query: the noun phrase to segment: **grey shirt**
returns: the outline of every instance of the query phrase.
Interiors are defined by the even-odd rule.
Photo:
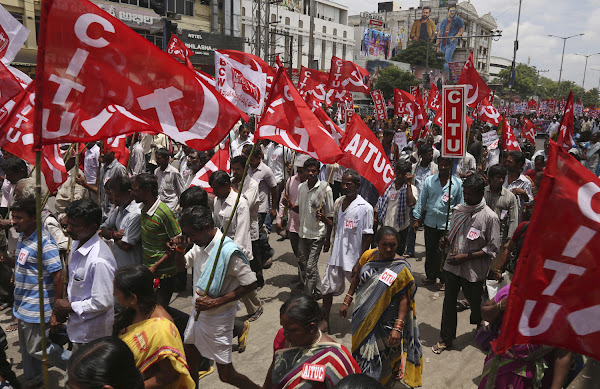
[[[518,202],[515,195],[506,188],[502,187],[500,193],[496,194],[491,191],[489,186],[487,186],[484,193],[484,197],[487,205],[495,212],[499,219],[500,227],[500,245],[502,245],[511,237],[512,237],[519,223],[518,218]]]
[[[494,211],[486,205],[482,210],[472,215],[471,220],[467,221],[471,225],[468,231],[472,228],[480,232],[476,239],[465,239],[466,243],[462,253],[476,252],[481,250],[487,254],[486,256],[465,261],[457,265],[452,265],[447,262],[444,264],[443,269],[465,279],[470,282],[485,281],[491,261],[497,254],[500,246],[499,221]]]

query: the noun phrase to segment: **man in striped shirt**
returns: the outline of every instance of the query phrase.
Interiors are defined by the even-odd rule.
[[[170,256],[167,244],[173,238],[181,234],[181,229],[172,210],[158,198],[158,183],[155,175],[148,173],[143,173],[133,177],[132,190],[135,201],[143,203],[140,221],[141,225],[142,259],[142,263],[150,269],[156,279],[160,280],[159,286],[156,292],[157,302],[166,308],[169,304],[175,288],[176,278],[176,266],[174,258]]]
[[[10,258],[6,255],[2,255],[2,261],[14,266],[15,270],[14,278],[15,282],[13,313],[18,320],[18,330],[20,349],[22,357],[25,385],[29,387],[41,384],[43,379],[42,360],[42,348],[40,330],[40,312],[38,286],[37,251],[36,208],[35,199],[27,198],[16,202],[11,210],[14,228],[20,235],[14,258]],[[51,317],[54,298],[63,298],[63,288],[62,267],[57,246],[48,233],[44,230],[42,236],[43,287],[45,292],[44,301],[44,321],[47,325]]]

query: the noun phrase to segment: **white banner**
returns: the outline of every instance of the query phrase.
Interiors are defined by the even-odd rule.
[[[5,65],[9,65],[14,59],[16,55],[23,45],[27,38],[30,31],[26,28],[10,14],[7,10],[0,6],[0,59]]]

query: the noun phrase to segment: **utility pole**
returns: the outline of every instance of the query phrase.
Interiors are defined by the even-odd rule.
[[[519,0],[519,4],[518,19],[517,24],[516,35],[514,43],[513,59],[512,61],[509,82],[509,89],[513,89],[513,86],[515,77],[516,69],[515,71],[516,65],[516,54],[518,50],[518,38],[520,21],[521,9],[522,0]]]
[[[549,34],[547,35],[550,37],[554,37],[558,38],[563,39],[563,48],[562,52],[561,63],[559,73],[559,78],[557,88],[557,94],[556,98],[558,99],[560,96],[560,83],[562,79],[562,71],[563,67],[564,55],[566,43],[567,40],[571,38],[584,35],[584,33],[579,33],[581,34],[577,34],[566,37],[557,36]]]
[[[590,54],[587,55],[581,54],[576,53],[575,55],[582,56],[586,58],[585,63],[583,78],[582,85],[582,92],[581,101],[583,101],[583,96],[585,93],[585,81],[587,68],[588,58],[592,56],[599,55],[600,53]]]
[[[315,24],[314,20],[316,8],[315,0],[310,0],[309,12],[310,16],[309,40],[308,55],[308,68],[317,70],[314,64],[314,40]]]

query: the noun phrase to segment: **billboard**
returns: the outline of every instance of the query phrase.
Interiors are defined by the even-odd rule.
[[[467,94],[465,85],[445,85],[442,89],[442,140],[441,155],[444,157],[456,158],[465,156],[467,123],[466,122],[466,106]]]
[[[361,53],[366,56],[376,57],[384,59],[388,59],[391,58],[391,35],[382,32],[364,27],[361,42]]]

